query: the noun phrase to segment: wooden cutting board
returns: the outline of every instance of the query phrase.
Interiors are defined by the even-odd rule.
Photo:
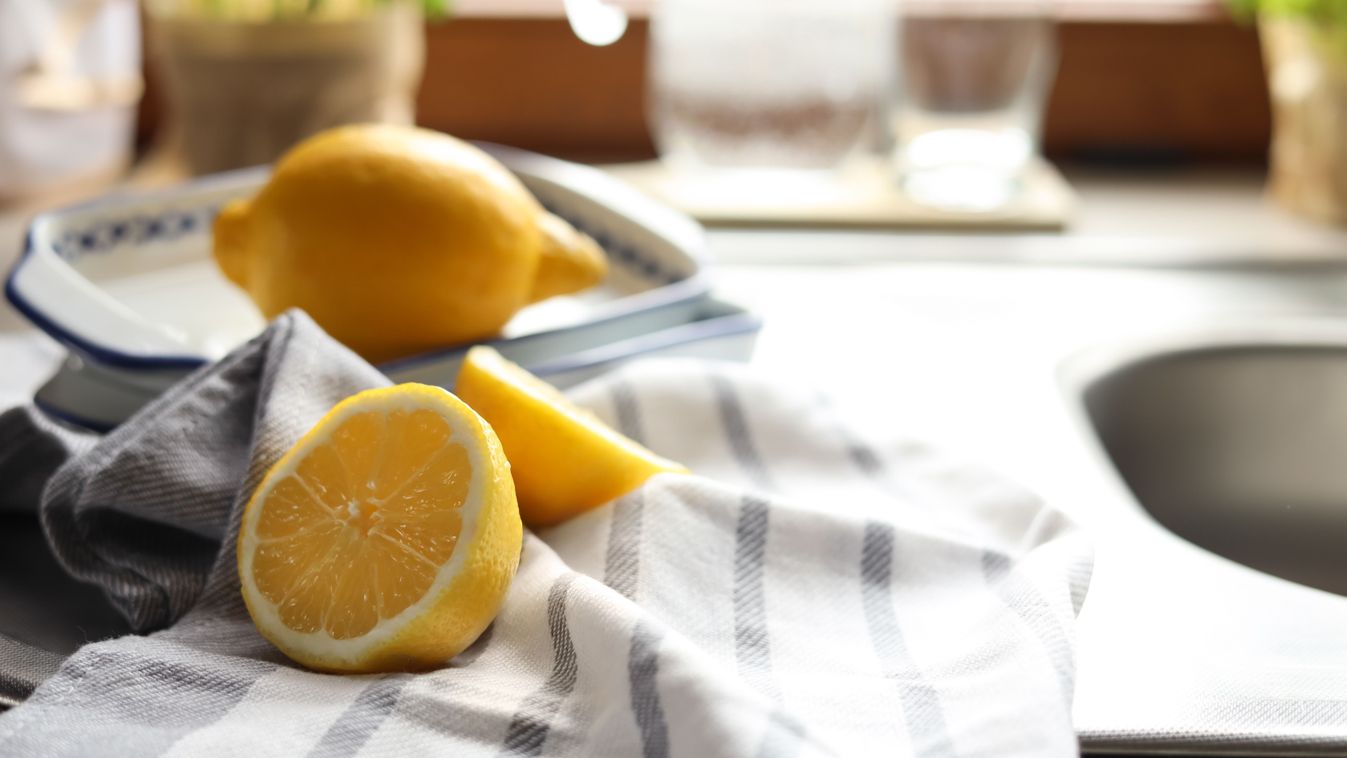
[[[608,173],[685,212],[708,226],[789,226],[918,229],[1059,231],[1068,225],[1076,203],[1075,193],[1054,166],[1038,157],[1026,172],[1018,192],[1002,205],[990,210],[960,210],[931,207],[918,202],[903,192],[886,165],[879,161],[859,165],[833,178],[793,175],[781,172],[687,174],[674,171],[657,161],[602,166]]]

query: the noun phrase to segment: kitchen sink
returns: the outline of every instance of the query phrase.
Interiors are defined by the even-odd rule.
[[[839,408],[874,436],[900,431],[941,443],[987,462],[1036,491],[1087,530],[1096,550],[1090,587],[1076,623],[1073,719],[1085,753],[1134,755],[1347,755],[1347,256],[1326,262],[1253,265],[1134,266],[997,264],[1016,250],[1041,249],[1027,240],[988,236],[985,263],[897,261],[921,241],[849,235],[846,242],[793,233],[750,237],[758,264],[738,266],[722,257],[717,286],[769,316],[754,361],[800,380],[829,388]],[[1062,242],[1100,258],[1104,249],[1068,235]],[[782,261],[792,252],[819,262],[804,269]],[[1149,246],[1132,237],[1114,240],[1120,249],[1147,250]],[[713,245],[724,254],[733,233],[713,233]],[[846,260],[865,262],[862,276]]]
[[[869,434],[892,434],[894,427],[978,457],[1031,488],[1087,529],[1096,551],[1090,588],[1076,623],[1073,720],[1086,753],[1137,755],[1347,755],[1347,259],[1332,265],[1147,267],[974,265],[949,262],[868,264],[862,276],[832,258],[804,272],[785,264],[720,269],[719,285],[770,317],[755,361],[830,390],[837,404]],[[868,329],[839,330],[837,323],[883,324],[882,342]],[[779,242],[803,247],[808,239],[783,235]],[[810,249],[833,253],[820,237]],[[764,260],[779,248],[763,245]]]
[[[1059,375],[1078,434],[1076,451],[1060,450],[1061,501],[1082,504],[1077,512],[1094,534],[1097,556],[1094,581],[1080,618],[1080,677],[1074,714],[1086,752],[1192,754],[1235,752],[1274,756],[1347,753],[1347,406],[1347,319],[1233,320],[1096,345],[1067,358]]]
[[[1347,347],[1306,345],[1246,345],[1187,349],[1150,356],[1121,366],[1094,381],[1084,392],[1085,410],[1103,448],[1141,507],[1165,528],[1195,545],[1260,571],[1321,590],[1347,596],[1347,402]]]

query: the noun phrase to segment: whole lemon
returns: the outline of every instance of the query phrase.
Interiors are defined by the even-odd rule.
[[[438,132],[403,126],[357,125],[330,130],[303,141],[283,157],[258,195],[226,205],[214,226],[214,256],[224,275],[247,292],[268,319],[291,307],[303,308],[329,333],[370,361],[378,362],[495,335],[518,310],[534,301],[590,287],[604,278],[607,263],[599,246],[561,219],[547,212],[505,167],[475,146]]]

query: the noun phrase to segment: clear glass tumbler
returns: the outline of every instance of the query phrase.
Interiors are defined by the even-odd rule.
[[[901,83],[891,115],[897,167],[902,186],[913,199],[931,206],[987,212],[1003,207],[1015,197],[1025,170],[1038,150],[1042,114],[1056,68],[1055,26],[1047,0],[912,0],[903,10],[899,65]]]
[[[651,22],[649,113],[656,142],[664,161],[676,167],[713,168],[769,168],[825,170],[834,169],[865,144],[874,116],[881,111],[891,80],[895,38],[892,0],[663,0],[655,5]]]

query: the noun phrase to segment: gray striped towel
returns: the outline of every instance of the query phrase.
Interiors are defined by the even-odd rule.
[[[741,367],[691,362],[640,363],[575,390],[574,397],[624,432],[692,468],[697,476],[659,476],[625,498],[526,539],[522,563],[503,610],[486,635],[442,670],[417,675],[335,676],[311,673],[290,665],[254,631],[240,602],[232,546],[240,506],[270,464],[336,400],[386,380],[299,315],[289,313],[257,340],[183,383],[91,448],[76,447],[45,489],[41,511],[54,551],[72,573],[100,585],[137,628],[154,631],[81,647],[19,707],[0,717],[0,754],[19,756],[540,756],[943,756],[1074,755],[1079,751],[1071,722],[1074,621],[1089,579],[1090,553],[1074,525],[1033,497],[977,469],[911,443],[873,444],[854,437],[816,395],[790,391]]]

